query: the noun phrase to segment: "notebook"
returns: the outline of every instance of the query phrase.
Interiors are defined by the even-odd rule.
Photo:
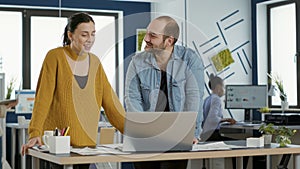
[[[197,116],[197,112],[127,112],[126,116],[124,132],[124,137],[122,151],[125,152],[155,152],[178,151],[188,151],[192,150],[192,141],[194,137],[194,133],[196,120]]]

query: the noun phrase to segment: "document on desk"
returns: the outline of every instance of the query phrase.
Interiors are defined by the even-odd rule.
[[[263,123],[259,122],[247,122],[240,121],[236,122],[236,125],[242,125],[240,126],[250,127],[259,126]]]
[[[94,148],[87,147],[81,148],[72,148],[71,151],[72,153],[76,153],[82,155],[95,155],[112,154],[130,154],[130,153],[119,151],[121,150],[117,148],[121,145],[117,144],[109,144],[105,145],[100,145]]]
[[[235,149],[240,148],[246,148],[246,146],[241,146],[225,144],[223,141],[221,141],[217,142],[206,143],[194,144],[192,150],[193,151],[205,151],[222,150],[229,150],[235,148]]]
[[[47,146],[43,145],[40,146],[36,145],[32,147],[34,149],[41,152],[49,152],[49,150]]]

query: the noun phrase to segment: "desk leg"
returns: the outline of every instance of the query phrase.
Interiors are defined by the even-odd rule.
[[[116,143],[122,143],[122,136],[118,130],[116,130],[116,136],[117,140],[116,138]],[[116,169],[121,169],[121,165],[122,167],[121,162],[117,162],[116,165]]]
[[[32,158],[32,169],[40,169],[40,163],[38,162],[40,162],[39,158],[38,158],[31,156]]]
[[[266,164],[267,162],[266,166],[267,168],[265,169],[272,169],[272,164],[271,155],[267,155],[266,158]]]
[[[292,155],[294,156],[294,161],[293,159],[294,163],[294,167],[295,169],[299,169],[300,167],[300,154],[296,154]]]
[[[243,157],[236,157],[236,168],[242,169],[243,167]]]
[[[11,128],[11,165],[12,169],[15,169],[15,160],[16,144],[16,130],[15,128]]]
[[[64,165],[64,169],[73,169],[73,165]]]
[[[24,143],[25,145],[25,129],[20,129],[19,132],[20,130],[20,135],[19,135],[21,139],[20,138],[20,143],[18,144],[21,144],[21,147]],[[26,155],[22,156],[21,157],[21,169],[26,169]]]

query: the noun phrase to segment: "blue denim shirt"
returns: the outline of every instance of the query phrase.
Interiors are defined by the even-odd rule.
[[[198,138],[202,130],[203,111],[202,107],[203,103],[204,85],[204,75],[203,64],[199,56],[191,49],[175,45],[172,55],[166,67],[168,98],[170,111],[178,112],[183,111],[194,111],[198,112],[196,123],[195,137]],[[155,111],[160,88],[161,76],[161,71],[157,64],[154,54],[149,52],[142,52],[133,57],[128,68],[126,77],[125,88],[125,96],[126,110],[130,112],[137,111]]]

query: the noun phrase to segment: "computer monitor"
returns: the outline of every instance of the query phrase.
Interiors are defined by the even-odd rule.
[[[228,109],[245,109],[245,121],[249,121],[252,120],[250,110],[253,109],[257,109],[262,108],[267,106],[267,96],[268,98],[267,91],[267,85],[226,85],[225,102],[225,108]]]
[[[0,100],[4,100],[5,96],[5,74],[4,73],[0,73]]]
[[[20,113],[24,114],[23,113],[27,114],[28,113],[32,113],[33,108],[34,104],[35,96],[35,90],[17,90],[16,89],[15,94],[17,98],[15,99],[18,99],[18,103],[15,108],[15,112],[16,114]]]

